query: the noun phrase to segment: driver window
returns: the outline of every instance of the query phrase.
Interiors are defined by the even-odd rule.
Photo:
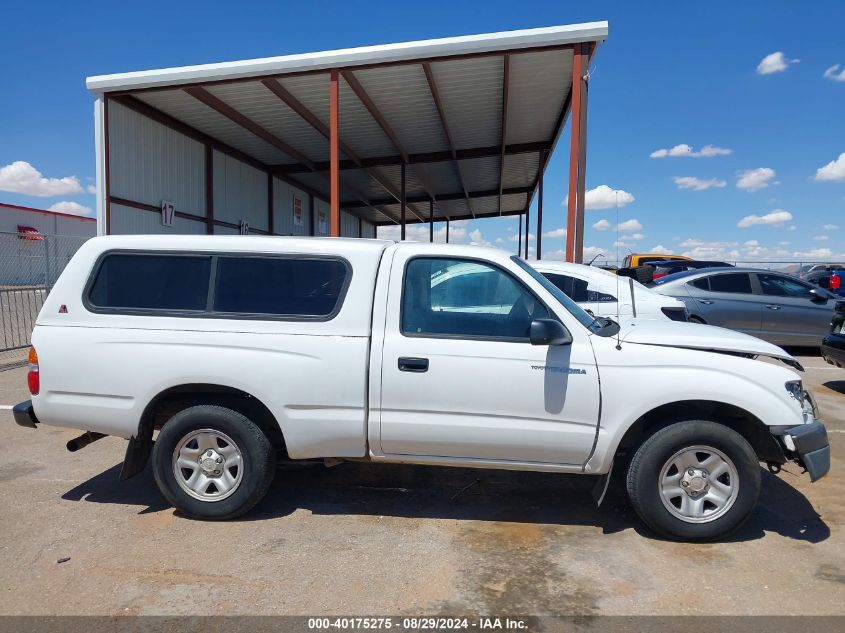
[[[489,264],[470,260],[439,258],[416,258],[407,263],[403,288],[401,330],[403,334],[414,336],[450,336],[464,338],[486,338],[528,340],[531,320],[550,317],[549,312],[539,300],[507,272]]]

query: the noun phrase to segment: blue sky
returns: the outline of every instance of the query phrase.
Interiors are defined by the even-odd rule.
[[[444,2],[273,2],[15,3],[3,10],[8,26],[1,41],[4,87],[0,108],[0,201],[42,208],[94,207],[94,195],[88,192],[94,173],[92,99],[83,86],[87,75],[608,19],[611,35],[594,60],[590,90],[587,190],[596,190],[587,201],[601,206],[603,186],[632,201],[619,208],[593,209],[586,212],[586,255],[601,253],[615,259],[616,225],[622,222],[620,254],[657,247],[700,257],[746,260],[845,259],[845,15],[842,0],[804,2],[615,2],[458,1]],[[543,256],[559,257],[565,238],[554,236],[564,223],[568,149],[568,129],[547,170]],[[452,227],[453,237],[515,249],[516,219],[492,219]],[[709,145],[711,156],[670,155],[653,159],[653,152],[688,144],[695,155]]]

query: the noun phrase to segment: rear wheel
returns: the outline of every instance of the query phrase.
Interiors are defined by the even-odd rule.
[[[217,405],[198,405],[180,411],[164,425],[155,443],[152,457],[155,478],[159,488],[168,501],[188,516],[207,519],[227,519],[237,517],[254,507],[265,495],[272,481],[275,469],[275,455],[269,440],[253,422],[238,412]]]
[[[705,322],[701,317],[694,315],[690,315],[688,321],[694,323],[701,324],[705,324]]]
[[[697,541],[718,539],[735,530],[750,516],[758,501],[761,484],[759,461],[752,448],[742,436],[728,427],[709,421],[694,420],[676,423],[661,429],[644,441],[633,457],[627,475],[627,489],[633,505],[642,520],[655,531],[671,539]]]

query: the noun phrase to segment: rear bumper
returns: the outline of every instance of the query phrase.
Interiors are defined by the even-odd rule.
[[[788,457],[803,466],[810,476],[810,480],[814,482],[828,474],[830,466],[830,451],[828,438],[825,426],[819,419],[810,423],[793,427],[780,427],[774,432],[779,436]]]
[[[18,404],[13,407],[13,416],[16,423],[21,426],[31,428],[37,428],[38,420],[34,412],[31,400],[27,400]]]

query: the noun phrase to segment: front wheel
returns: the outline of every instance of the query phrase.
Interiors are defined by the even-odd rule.
[[[661,429],[649,437],[636,451],[627,473],[627,489],[636,512],[649,527],[662,535],[676,540],[705,541],[723,537],[736,529],[750,516],[758,501],[761,485],[759,461],[753,449],[742,436],[732,429],[710,421],[693,420],[676,423]]]
[[[275,471],[275,455],[270,442],[261,430],[250,420],[236,411],[216,405],[199,405],[187,408],[174,415],[163,427],[155,443],[152,456],[154,475],[160,490],[171,504],[188,516],[206,519],[230,519],[245,513],[257,504],[267,493]]]

